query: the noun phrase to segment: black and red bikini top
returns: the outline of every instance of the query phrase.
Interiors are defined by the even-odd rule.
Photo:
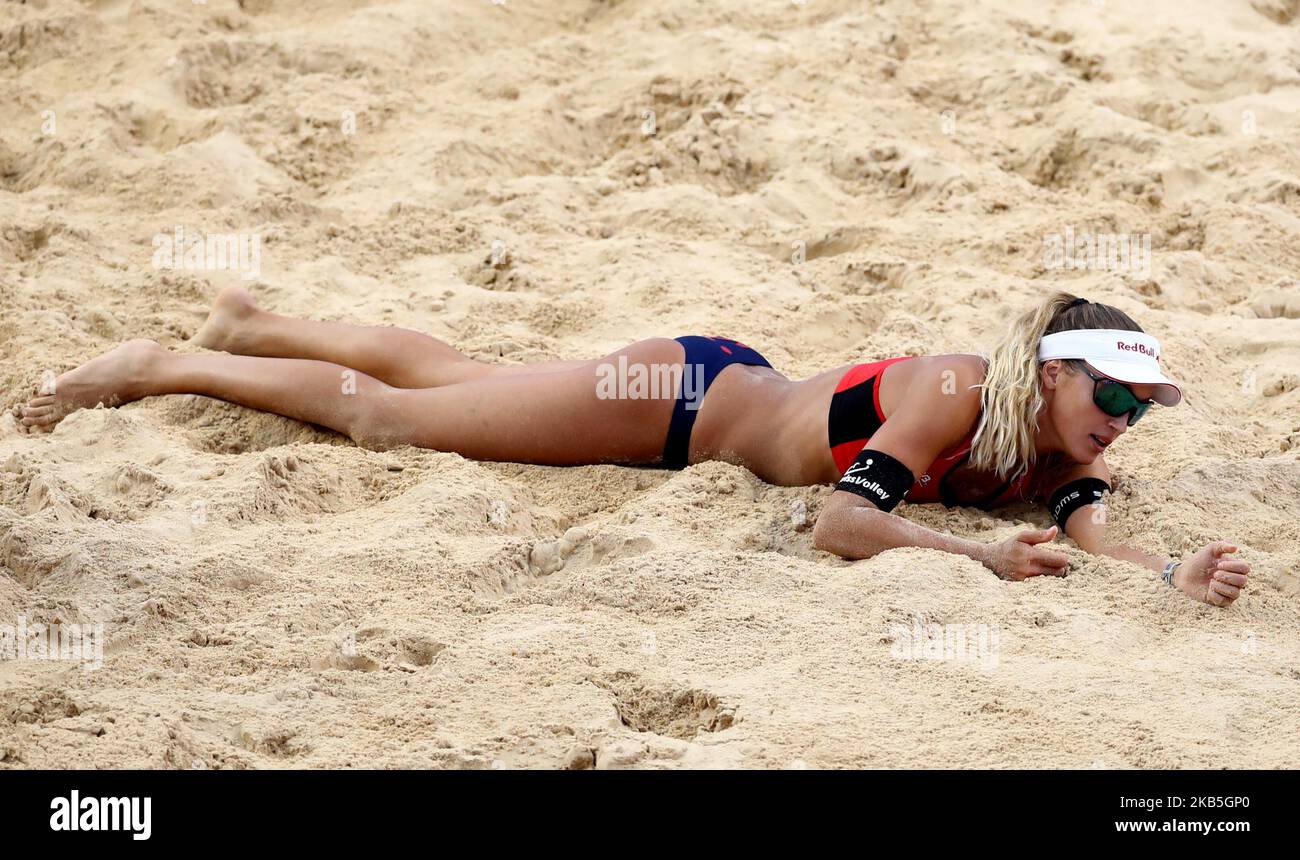
[[[840,474],[844,473],[886,419],[880,404],[878,381],[882,371],[890,365],[915,356],[902,356],[854,366],[840,380],[832,399],[828,420],[828,436],[831,453]],[[965,505],[987,509],[1018,501],[1030,501],[1034,494],[1034,467],[1030,467],[989,497],[978,502],[961,502],[956,499],[944,482],[946,477],[968,459],[977,423],[963,440],[941,453],[916,481],[905,497],[910,503],[941,503],[949,507]]]

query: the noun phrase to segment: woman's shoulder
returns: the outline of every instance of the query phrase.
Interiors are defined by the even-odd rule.
[[[950,404],[961,403],[978,405],[980,401],[980,387],[986,377],[987,365],[982,356],[970,354],[944,354],[917,357],[891,365],[889,376],[882,385],[893,388],[895,397],[918,397],[924,401],[937,397]],[[886,392],[882,389],[882,399]]]
[[[965,353],[952,353],[931,355],[905,356],[887,360],[892,363],[888,369],[900,375],[948,375],[960,380],[977,384],[983,381],[987,371],[987,359],[981,355]]]
[[[945,354],[918,357],[892,365],[880,383],[880,399],[882,411],[886,417],[894,416],[900,409],[910,414],[913,419],[948,424],[957,439],[973,429],[981,409],[981,385],[985,378],[986,366],[981,356],[966,354]]]

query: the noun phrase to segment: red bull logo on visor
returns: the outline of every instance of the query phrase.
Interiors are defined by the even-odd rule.
[[[1158,360],[1158,354],[1156,350],[1144,344],[1138,342],[1128,343],[1121,341],[1116,341],[1116,348],[1125,351],[1132,351],[1149,356]]]

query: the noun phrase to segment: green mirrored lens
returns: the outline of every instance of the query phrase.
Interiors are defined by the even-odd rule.
[[[1128,426],[1135,424],[1146,412],[1150,407],[1150,403],[1140,401],[1124,384],[1102,379],[1095,388],[1094,401],[1103,412],[1113,417],[1129,415],[1127,422]]]
[[[1128,420],[1128,425],[1132,426],[1147,412],[1151,405],[1150,403],[1140,402],[1136,407]]]
[[[1094,399],[1099,408],[1108,415],[1115,417],[1120,416],[1143,405],[1126,387],[1120,384],[1104,380],[1097,386]]]

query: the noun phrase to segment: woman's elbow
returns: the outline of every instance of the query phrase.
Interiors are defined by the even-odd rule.
[[[873,554],[863,543],[863,516],[870,516],[869,512],[857,507],[846,507],[837,505],[823,510],[814,525],[812,537],[812,544],[814,549],[833,553],[842,557],[852,559],[866,558]]]
[[[835,552],[834,533],[833,514],[824,511],[817,519],[812,532],[812,545],[815,550],[830,552]]]

